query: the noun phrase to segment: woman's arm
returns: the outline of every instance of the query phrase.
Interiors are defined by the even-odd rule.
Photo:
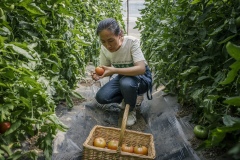
[[[138,61],[140,62],[136,62],[133,67],[123,68],[117,68],[113,67],[101,66],[105,71],[103,75],[101,76],[100,77],[100,78],[113,75],[114,74],[118,74],[128,76],[132,76],[143,75],[145,72],[145,62],[143,61]]]

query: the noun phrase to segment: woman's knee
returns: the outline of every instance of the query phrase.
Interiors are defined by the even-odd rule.
[[[129,90],[130,88],[130,90],[134,89],[134,90],[138,88],[138,83],[136,78],[132,77],[125,77],[121,78],[120,82],[119,80],[121,90]]]
[[[105,104],[106,102],[105,98],[103,97],[106,97],[102,94],[100,93],[102,92],[98,92],[97,91],[96,96],[95,98],[97,102],[101,104]]]

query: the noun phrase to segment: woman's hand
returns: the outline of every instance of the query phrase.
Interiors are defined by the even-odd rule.
[[[102,76],[98,76],[101,78],[113,75],[114,73],[115,75],[115,68],[114,67],[102,66],[101,66],[104,70],[104,72]]]
[[[96,81],[100,79],[100,78],[95,72],[91,74],[92,78],[92,79]]]

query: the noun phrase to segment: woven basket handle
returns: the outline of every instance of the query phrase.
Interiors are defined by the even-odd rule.
[[[131,105],[127,104],[126,105],[122,121],[121,130],[119,139],[118,150],[116,151],[120,152],[121,150],[121,148],[122,144],[125,131],[126,127],[127,120],[130,106]]]

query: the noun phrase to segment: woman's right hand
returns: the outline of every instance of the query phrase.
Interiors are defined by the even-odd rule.
[[[98,80],[101,78],[95,73],[92,73],[91,75],[93,80],[97,81]]]

